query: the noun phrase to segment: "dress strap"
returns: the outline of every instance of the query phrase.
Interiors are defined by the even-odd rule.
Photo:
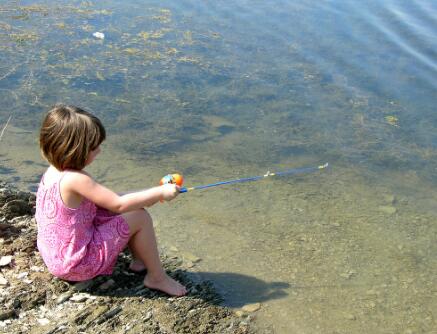
[[[61,171],[61,175],[59,177],[58,183],[60,183],[62,179],[63,179],[67,172],[68,171],[65,170]]]

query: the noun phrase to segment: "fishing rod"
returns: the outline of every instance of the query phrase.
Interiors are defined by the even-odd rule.
[[[178,174],[169,174],[163,177],[160,182],[161,185],[169,183],[176,184],[181,187],[179,191],[181,193],[185,193],[190,191],[204,189],[219,186],[231,184],[247,182],[260,180],[269,177],[290,175],[294,175],[314,172],[325,169],[330,165],[326,163],[323,165],[310,167],[296,168],[277,172],[273,172],[267,171],[267,173],[263,175],[242,178],[224,181],[204,185],[200,185],[192,187],[182,187],[183,181],[182,175]]]

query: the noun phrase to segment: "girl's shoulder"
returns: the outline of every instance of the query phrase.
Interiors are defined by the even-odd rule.
[[[44,184],[49,185],[57,182],[61,180],[65,180],[67,179],[72,180],[84,178],[90,178],[90,175],[84,171],[78,170],[68,170],[60,171],[55,168],[56,167],[50,166],[46,171],[43,176],[43,178]]]
[[[86,172],[78,170],[64,170],[62,175],[60,179],[60,185],[59,185],[61,197],[64,203],[68,208],[75,209],[79,207],[83,200],[83,197],[80,193],[84,186],[85,188],[88,181],[92,179]]]
[[[66,170],[62,172],[63,174],[61,178],[62,179],[62,183],[67,184],[73,185],[82,183],[83,181],[92,180],[92,177],[86,172],[82,170]]]

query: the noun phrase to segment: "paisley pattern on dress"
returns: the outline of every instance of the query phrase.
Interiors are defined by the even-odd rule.
[[[38,187],[35,215],[38,227],[37,245],[42,257],[50,272],[59,278],[71,281],[80,281],[87,280],[99,275],[111,275],[119,254],[127,245],[129,238],[129,227],[122,216],[111,212],[103,208],[98,207],[92,202],[84,198],[78,208],[74,209],[67,207],[62,200],[59,189],[60,182],[67,171],[62,173],[58,181],[50,185],[44,184],[44,175]]]
[[[57,190],[54,187],[50,189],[44,194],[44,198],[42,202],[43,204],[43,210],[47,218],[51,219],[55,217],[56,217],[58,209],[57,204],[53,197],[53,190]]]

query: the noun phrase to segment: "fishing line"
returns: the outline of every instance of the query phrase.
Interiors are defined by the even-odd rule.
[[[296,175],[300,174],[311,173],[325,169],[330,165],[326,163],[323,165],[311,167],[296,168],[277,172],[273,172],[267,171],[267,173],[263,175],[242,178],[224,181],[204,185],[200,185],[192,187],[180,187],[180,193],[184,193],[195,190],[207,189],[208,188],[225,185],[254,181],[276,176]],[[163,178],[169,177],[173,177],[180,174],[174,174],[173,176],[169,175]],[[162,183],[178,183],[176,182],[164,182]]]

